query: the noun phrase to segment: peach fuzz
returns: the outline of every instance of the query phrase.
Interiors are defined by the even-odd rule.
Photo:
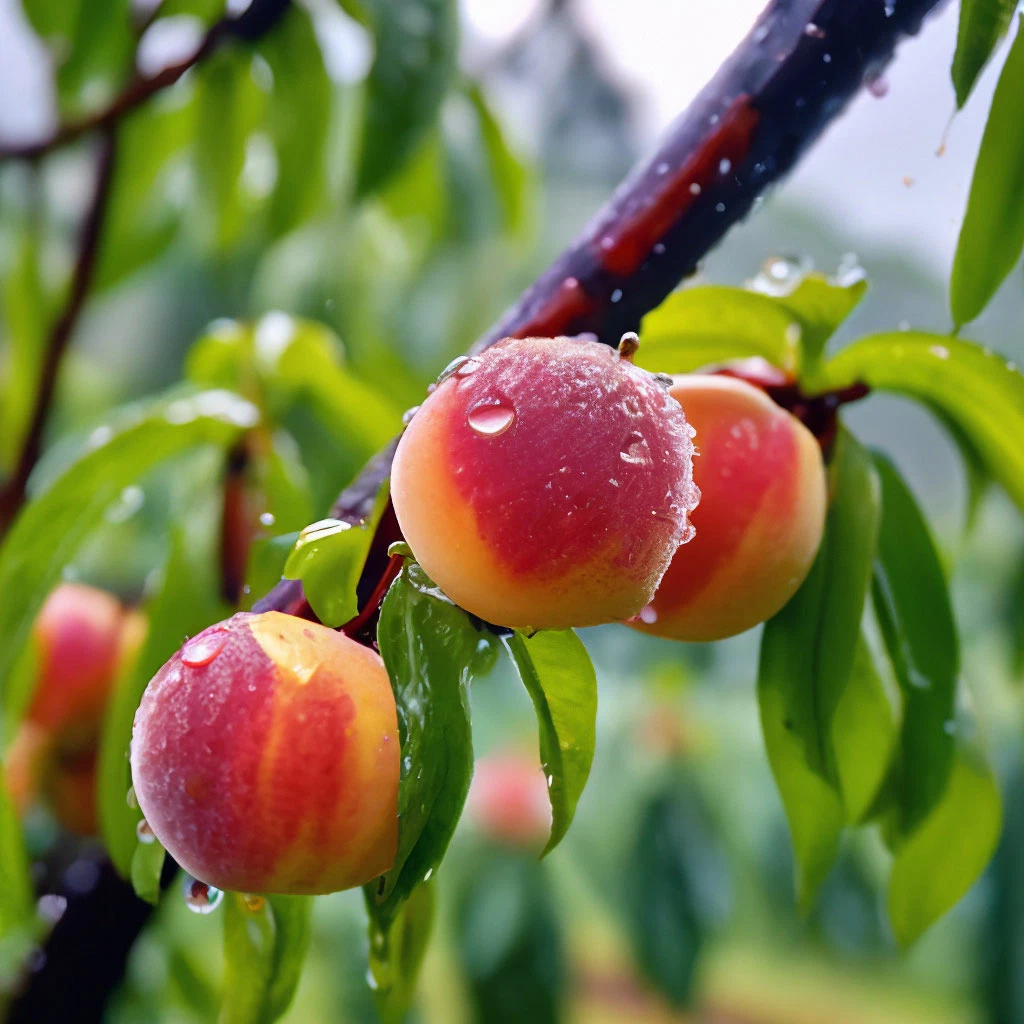
[[[677,553],[651,604],[631,626],[649,633],[678,640],[709,641],[736,635],[771,617],[786,604],[807,576],[822,538],[827,500],[826,476],[820,447],[810,431],[759,388],[725,375],[692,374],[676,377],[671,393],[682,404],[696,431],[694,477],[701,491],[701,503],[692,516],[696,537]]]
[[[664,384],[604,344],[560,338],[507,339],[449,369],[409,423],[396,451],[391,481],[393,503],[403,534],[426,572],[451,599],[478,617],[500,625],[527,628],[566,628],[622,620],[645,606],[688,528],[688,514],[697,497],[692,481],[692,441],[685,415]]]
[[[390,869],[397,850],[397,799],[400,751],[395,702],[386,670],[378,654],[326,627],[277,612],[241,613],[196,635],[160,669],[147,688],[135,718],[131,751],[132,778],[139,806],[156,837],[187,872],[215,887],[243,892],[306,894],[328,893],[366,883]]]

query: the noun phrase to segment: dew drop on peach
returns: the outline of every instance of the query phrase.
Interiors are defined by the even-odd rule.
[[[481,436],[496,437],[506,432],[513,424],[515,420],[515,411],[510,406],[502,404],[482,405],[473,409],[468,413],[467,422],[471,429]]]
[[[226,633],[214,630],[202,633],[187,642],[182,649],[181,654],[182,663],[186,666],[196,668],[210,664],[222,651],[227,639]]]
[[[218,907],[224,897],[222,891],[190,876],[186,875],[183,881],[183,892],[184,900],[188,909],[195,913],[204,915],[210,913]]]

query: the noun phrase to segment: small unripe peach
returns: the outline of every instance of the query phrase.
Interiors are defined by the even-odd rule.
[[[696,432],[697,457],[694,462],[694,478],[701,491],[701,505],[693,512],[694,539],[678,551],[651,604],[632,625],[649,633],[680,640],[710,641],[738,634],[771,617],[787,603],[806,577],[821,542],[826,506],[826,477],[819,444],[806,427],[759,388],[723,375],[692,374],[676,377],[671,393],[683,406]]]
[[[484,620],[513,627],[562,628],[615,621],[634,615],[647,603],[688,527],[688,510],[694,506],[691,433],[681,408],[659,381],[608,347],[591,341],[532,338],[505,340],[451,370],[414,415],[397,448],[391,483],[394,508],[404,535],[426,572],[452,600]]]
[[[384,663],[375,652],[326,627],[276,612],[240,613],[192,638],[162,667],[147,688],[135,718],[131,754],[132,777],[138,803],[152,832],[186,871],[212,886],[243,892],[309,894],[328,893],[365,883],[389,870],[397,850],[397,796],[400,754],[395,701]]]
[[[482,757],[476,762],[473,779],[466,806],[471,820],[484,835],[499,844],[541,850],[550,833],[552,817],[544,774],[538,760],[518,753],[505,753]]]

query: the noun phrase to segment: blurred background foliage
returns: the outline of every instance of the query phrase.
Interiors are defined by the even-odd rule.
[[[112,195],[90,295],[61,374],[44,458],[30,484],[35,492],[112,421],[111,409],[178,384],[233,388],[273,415],[261,483],[265,504],[249,601],[280,571],[272,540],[318,517],[450,358],[466,349],[584,222],[651,139],[652,79],[632,79],[615,56],[617,19],[599,2],[510,3],[504,20],[480,3],[307,0],[260,39],[228,38],[200,65],[119,122]],[[595,772],[567,839],[548,861],[486,839],[470,813],[438,883],[442,915],[424,969],[416,1020],[458,1020],[792,1022],[1024,1022],[1024,829],[1020,749],[1024,671],[1024,535],[1003,494],[988,493],[968,531],[953,448],[925,412],[879,397],[849,412],[852,426],[864,440],[886,444],[932,513],[953,577],[968,688],[1003,775],[1007,819],[1000,854],[982,882],[909,953],[897,953],[883,913],[884,846],[870,833],[849,842],[808,920],[796,915],[789,833],[764,754],[755,701],[756,634],[712,646],[668,644],[614,628],[585,631],[602,686]],[[889,98],[863,100],[837,128],[864,146],[862,164],[831,143],[705,262],[704,279],[739,284],[771,256],[790,253],[832,271],[855,244],[873,287],[838,339],[901,325],[948,331],[944,275],[951,248],[923,256],[938,220],[960,221],[979,117],[958,137],[961,173],[938,197],[916,202],[921,236],[880,229],[913,186],[875,173],[923,105],[942,122],[952,113],[950,12],[926,33],[905,77],[894,67]],[[36,97],[5,72],[0,130],[27,142],[111,102],[137,67],[147,75],[187,57],[225,10],[219,1],[0,1],[0,62],[28,60],[44,86]],[[47,335],[72,273],[80,224],[93,192],[99,142],[90,135],[41,162],[0,163],[0,466],[9,471],[23,435]],[[217,562],[219,459],[204,448],[184,453],[123,492],[64,572],[134,599],[153,595],[175,565],[216,608],[209,568]],[[211,1020],[216,1014],[222,965],[220,927],[167,898],[135,949],[111,1021]],[[350,892],[317,900],[312,949],[289,1020],[374,1021],[361,897]],[[532,709],[506,668],[500,666],[473,690],[476,755],[535,747]],[[1018,267],[970,335],[1024,361],[1024,281]],[[86,872],[100,854],[88,845],[54,854],[54,824],[39,813],[28,822],[28,841],[44,872]],[[715,18],[720,60],[753,17],[742,8],[691,16],[694,34]],[[690,84],[665,78],[655,102],[682,108]],[[909,165],[932,157],[940,138],[915,138],[904,155]],[[662,35],[657,4],[637,7],[641,33]],[[271,360],[273,387],[250,370]],[[876,217],[860,216],[873,195]]]

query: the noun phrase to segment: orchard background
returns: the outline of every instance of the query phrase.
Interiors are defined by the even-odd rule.
[[[0,1006],[9,1020],[668,1021],[1024,1021],[1024,835],[1021,736],[1024,653],[1024,377],[1024,277],[1024,37],[1006,0],[967,0],[932,13],[929,0],[709,4],[416,0],[394,2],[0,0],[0,701],[5,784],[0,801]],[[829,461],[831,504],[819,557],[803,588],[766,626],[714,644],[676,643],[610,624],[572,634],[497,630],[442,600],[396,540],[383,481],[403,418],[454,357],[509,333],[589,335],[611,345],[638,331],[637,365],[670,375],[757,356],[783,371],[754,378],[815,432]],[[148,680],[188,637],[253,604],[317,618],[384,654],[402,721],[401,807],[399,846],[418,873],[318,898],[218,891],[179,874],[137,809],[127,758],[133,716]],[[64,667],[85,695],[41,704],[46,660],[64,630],[75,637]],[[599,216],[594,214],[637,160],[640,168]]]

